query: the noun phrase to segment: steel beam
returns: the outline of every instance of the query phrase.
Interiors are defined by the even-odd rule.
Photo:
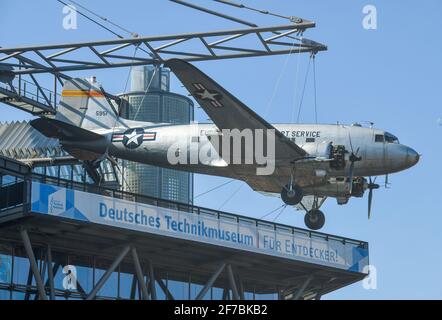
[[[15,48],[0,48],[0,53],[9,54],[21,51],[21,54],[29,51],[42,50],[46,50],[69,49],[73,48],[78,49],[82,47],[113,45],[123,45],[138,44],[145,42],[174,40],[184,38],[190,39],[192,38],[221,36],[232,35],[241,33],[246,34],[251,34],[259,32],[268,32],[298,29],[303,30],[315,27],[315,23],[311,21],[305,20],[301,23],[264,27],[257,27],[238,29],[234,29],[215,31],[190,33],[159,36],[139,37],[135,38],[117,39],[74,43],[49,45],[27,46]]]
[[[157,300],[157,296],[155,282],[155,277],[154,270],[153,266],[152,261],[149,260],[148,264],[149,268],[149,281],[151,296],[151,300]]]
[[[245,296],[243,283],[241,278],[237,275],[238,289],[240,297],[241,300],[245,300]]]
[[[48,276],[48,280],[50,292],[49,298],[50,296],[50,300],[55,300],[55,296],[54,279],[53,267],[52,250],[52,249],[49,243],[47,246],[47,258],[48,270],[47,268]]]
[[[167,300],[174,300],[174,298],[172,294],[164,283],[164,282],[161,278],[157,277],[156,280],[161,288],[165,294],[167,298]]]
[[[271,41],[278,38],[287,37],[296,32],[302,32],[306,29],[315,27],[315,23],[304,19],[302,22],[285,25],[265,27],[256,27],[207,32],[179,34],[162,36],[144,37],[76,43],[49,45],[32,46],[17,48],[0,48],[0,61],[4,61],[3,65],[14,65],[10,62],[17,61],[21,62],[21,67],[12,71],[15,74],[53,73],[59,76],[65,76],[61,72],[130,66],[162,63],[173,57],[184,55],[183,59],[190,61],[198,61],[222,59],[305,52],[316,52],[326,50],[326,46],[315,42],[305,43],[299,39],[291,38],[289,43],[276,45]],[[232,40],[247,35],[256,35],[256,48],[263,48],[266,50],[247,49],[247,47],[239,48],[224,46],[217,46],[217,44],[226,43]],[[174,50],[180,43],[195,39],[202,41],[208,54],[202,54],[194,50],[184,52]],[[73,59],[66,59],[67,54],[72,54],[84,47],[91,51],[91,56],[82,61]],[[136,56],[121,51],[132,45],[139,47],[147,56]],[[44,65],[22,55],[33,54],[37,55],[47,64]],[[292,50],[294,40],[298,42],[298,46],[304,50]],[[277,33],[276,37],[267,38],[263,35],[270,33]],[[239,53],[231,54],[231,50],[240,51]],[[141,46],[145,47],[148,51],[142,50]],[[55,54],[52,50],[58,50]]]
[[[237,286],[235,282],[235,276],[234,276],[231,264],[228,264],[227,267],[229,281],[232,292],[233,298],[235,300],[240,300],[240,297],[238,291]]]
[[[130,298],[132,300],[136,299],[135,298],[135,297],[137,286],[137,280],[136,275],[133,275],[131,287]]]
[[[293,300],[299,300],[310,283],[313,279],[313,276],[308,276],[310,277],[307,277],[303,284],[301,286],[297,291],[293,298]]]
[[[208,290],[212,287],[214,283],[217,279],[221,273],[224,269],[226,265],[226,264],[224,261],[218,268],[205,285],[201,290],[195,299],[196,300],[200,300],[204,297]]]
[[[45,300],[47,299],[45,290],[42,279],[35,257],[29,237],[27,232],[26,229],[21,229],[20,232],[28,258],[30,263],[30,267],[35,278],[37,286],[39,296],[41,300]]]
[[[144,300],[148,300],[148,293],[146,285],[144,281],[144,277],[140,263],[136,249],[133,247],[131,250],[133,260],[138,281],[139,288],[141,288],[142,295],[142,299]]]
[[[101,278],[97,284],[92,290],[88,296],[87,296],[86,300],[93,300],[98,292],[103,286],[108,279],[125,257],[130,250],[131,247],[128,244],[127,246],[123,248],[123,249],[117,257],[113,262],[109,268]]]

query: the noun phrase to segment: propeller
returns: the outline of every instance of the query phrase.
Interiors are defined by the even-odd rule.
[[[349,133],[349,139],[351,151],[351,153],[349,157],[349,160],[351,163],[349,170],[349,192],[351,196],[353,188],[354,167],[355,162],[363,160],[362,159],[362,157],[359,157],[357,156],[359,152],[360,148],[359,147],[355,150],[357,151],[355,153],[354,150],[352,142],[351,136]]]
[[[376,177],[373,181],[371,177],[369,177],[369,182],[367,186],[368,191],[369,189],[368,200],[368,218],[369,220],[371,215],[371,211],[373,196],[373,191],[374,189],[378,189],[380,188],[379,184],[377,184],[375,183],[376,179]]]

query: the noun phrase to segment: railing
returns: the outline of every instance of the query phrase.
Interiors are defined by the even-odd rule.
[[[15,93],[19,97],[23,97],[29,99],[38,103],[46,106],[55,110],[60,100],[61,96],[50,90],[40,86],[30,81],[17,77],[9,84],[0,82],[0,88],[1,88],[10,92],[12,97]]]

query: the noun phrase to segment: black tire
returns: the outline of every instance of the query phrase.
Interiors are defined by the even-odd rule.
[[[281,198],[286,205],[295,205],[301,202],[301,201],[303,197],[303,193],[302,188],[296,185],[293,185],[291,189],[288,185],[281,191]]]
[[[325,216],[323,212],[319,210],[315,209],[314,209],[305,214],[305,216],[304,221],[306,226],[310,229],[313,230],[318,230],[322,228],[324,226],[325,222]]]

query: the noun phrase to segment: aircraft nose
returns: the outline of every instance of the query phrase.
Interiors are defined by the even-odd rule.
[[[418,153],[413,149],[407,146],[399,144],[391,144],[388,152],[389,157],[391,161],[391,169],[395,172],[405,170],[413,166],[418,162],[420,157]]]
[[[420,159],[420,155],[413,149],[409,147],[407,147],[406,164],[407,162],[408,167],[411,167],[418,163],[419,159]]]

